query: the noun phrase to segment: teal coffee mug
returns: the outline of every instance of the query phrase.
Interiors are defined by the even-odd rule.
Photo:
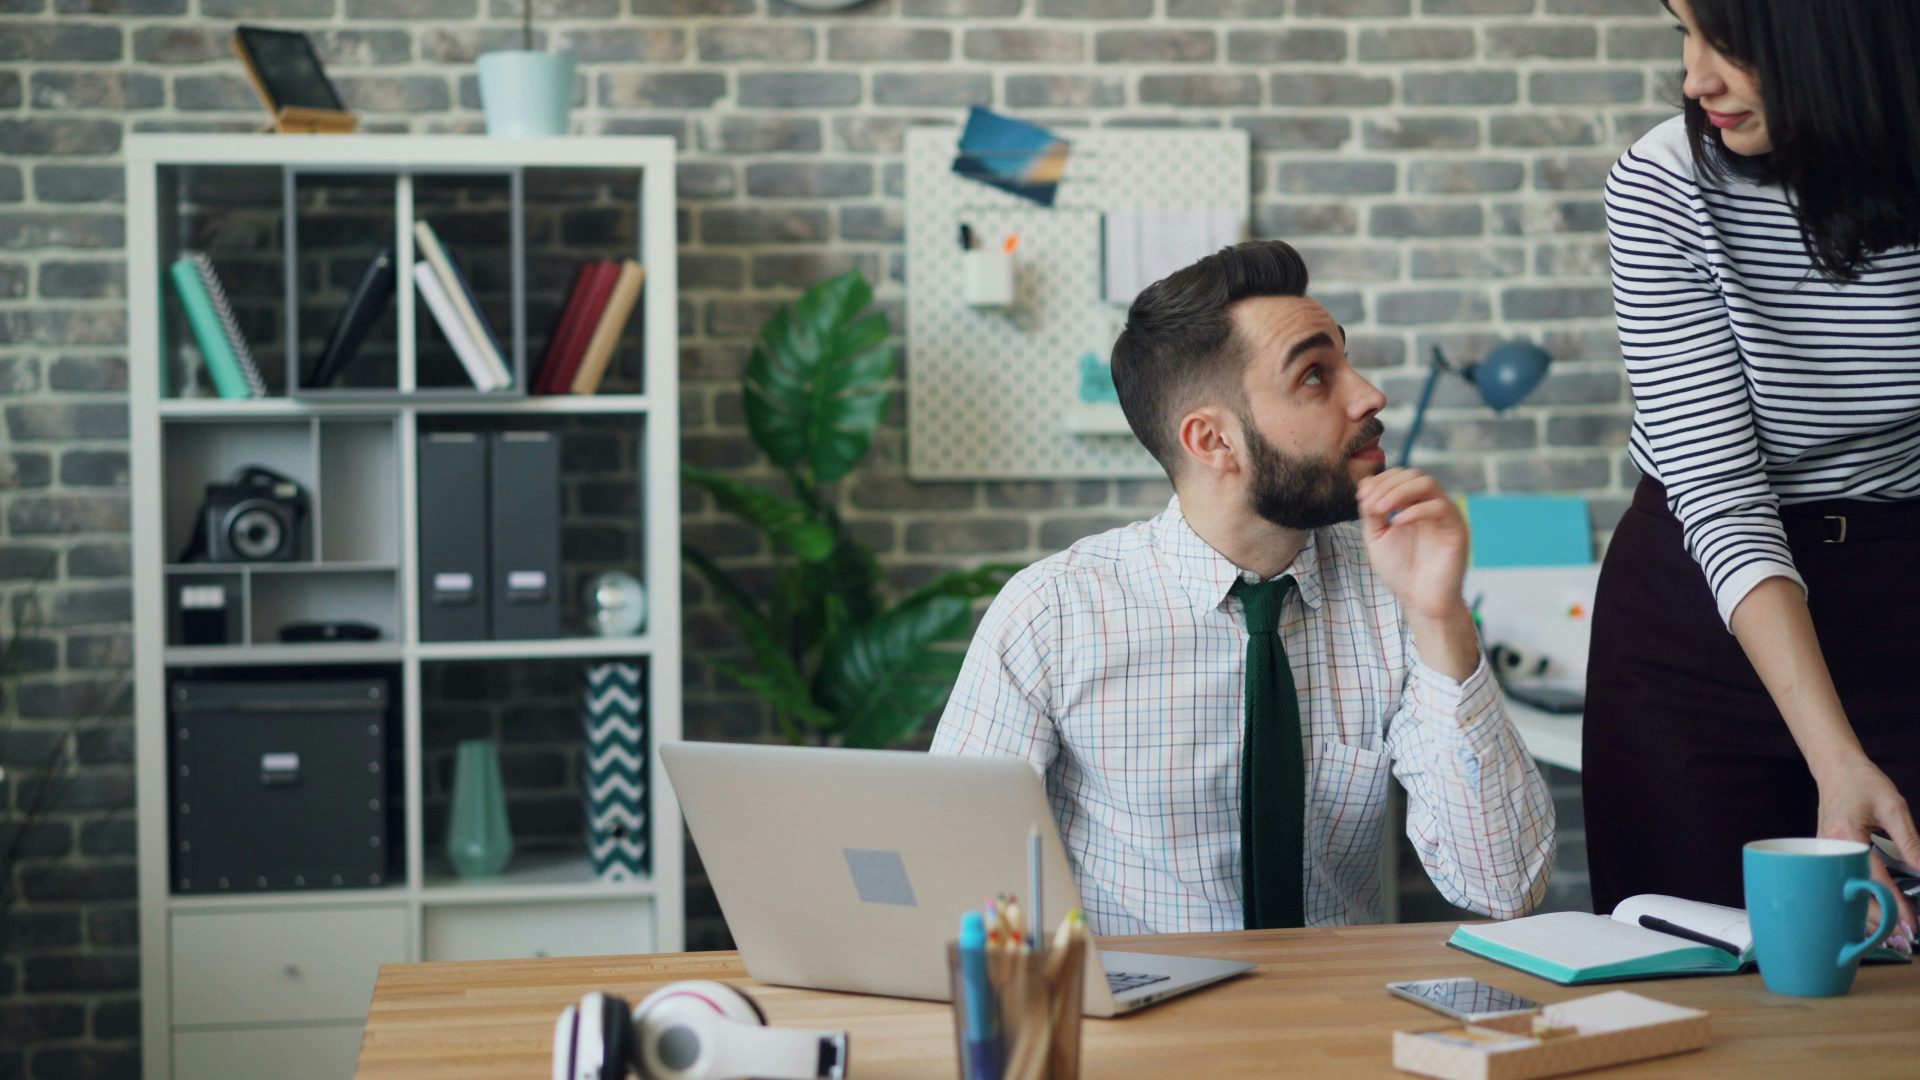
[[[1849,992],[1862,954],[1883,941],[1894,927],[1897,913],[1892,889],[1871,879],[1869,846],[1853,841],[1821,839],[1772,839],[1745,844],[1743,854],[1745,897],[1755,953],[1766,986],[1775,993],[1807,997],[1839,996]],[[1857,940],[1865,920],[1869,893],[1879,902],[1881,919],[1875,932],[1864,941]]]

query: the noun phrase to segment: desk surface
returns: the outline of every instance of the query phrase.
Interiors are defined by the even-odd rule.
[[[1382,985],[1391,980],[1469,975],[1549,1003],[1614,988],[1564,988],[1444,947],[1452,923],[1110,939],[1109,946],[1140,951],[1184,952],[1257,962],[1257,971],[1118,1020],[1085,1022],[1083,1074],[1087,1079],[1233,1075],[1398,1076],[1391,1068],[1391,1031],[1443,1024],[1445,1018],[1386,994]],[[660,984],[683,978],[714,978],[747,984],[776,1025],[850,1030],[852,1075],[859,1080],[956,1076],[950,1010],[941,1004],[763,986],[748,980],[736,952],[668,955],[385,965],[379,973],[359,1060],[359,1078],[523,1078],[548,1075],[552,1028],[559,1011],[587,990],[604,988],[636,1002]],[[1913,1014],[1920,997],[1920,965],[1864,967],[1850,997],[1802,1000],[1769,994],[1756,974],[1630,984],[1637,993],[1712,1012],[1713,1041],[1705,1050],[1586,1076],[1786,1077],[1845,1076],[1850,1080],[1914,1075]]]

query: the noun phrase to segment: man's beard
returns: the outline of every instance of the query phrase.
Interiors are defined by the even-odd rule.
[[[1381,436],[1385,426],[1376,418],[1370,418],[1339,458],[1330,460],[1286,456],[1259,435],[1250,416],[1240,416],[1251,471],[1252,487],[1249,497],[1251,507],[1259,516],[1285,529],[1314,530],[1358,518],[1357,485],[1348,468],[1352,455]]]

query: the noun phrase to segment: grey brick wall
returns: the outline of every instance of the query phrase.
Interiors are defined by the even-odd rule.
[[[1599,186],[1607,165],[1631,139],[1675,110],[1678,49],[1655,0],[878,0],[830,16],[767,0],[552,0],[539,36],[581,58],[577,129],[606,135],[668,133],[680,143],[684,451],[689,460],[755,477],[768,473],[746,442],[737,384],[752,332],[771,306],[818,277],[855,265],[881,280],[881,298],[897,313],[905,301],[900,146],[908,125],[953,123],[975,102],[1061,125],[1239,126],[1254,139],[1256,231],[1296,241],[1314,262],[1318,292],[1350,329],[1352,353],[1393,399],[1388,425],[1403,431],[1432,344],[1464,361],[1513,333],[1542,339],[1558,364],[1536,401],[1497,420],[1475,407],[1464,384],[1443,387],[1419,461],[1458,490],[1573,490],[1593,497],[1597,531],[1611,528],[1634,478],[1623,451],[1629,405],[1607,302]],[[242,19],[300,28],[315,36],[343,92],[375,132],[479,131],[473,55],[516,39],[512,0],[0,0],[0,597],[13,605],[42,565],[53,567],[45,605],[54,623],[28,653],[35,667],[19,696],[23,735],[5,750],[9,766],[55,737],[76,696],[122,677],[129,615],[121,141],[131,130],[251,130],[260,116],[224,38]],[[37,859],[60,860],[8,927],[0,956],[0,1076],[126,1076],[138,1071],[128,720],[66,747],[74,779],[52,824],[32,838]],[[899,407],[868,468],[846,485],[848,516],[902,584],[972,560],[1036,558],[1091,531],[1150,513],[1167,493],[1163,481],[917,485],[905,481]],[[758,708],[693,664],[688,667],[688,730],[704,737],[752,737],[764,731]],[[686,501],[688,535],[741,566],[765,560],[760,542],[693,494]],[[690,651],[737,646],[695,583],[685,624]],[[1563,882],[1578,887],[1581,844],[1571,834]],[[695,923],[695,942],[720,938],[712,920]]]

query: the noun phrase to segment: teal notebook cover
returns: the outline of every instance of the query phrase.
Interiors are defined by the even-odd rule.
[[[247,399],[254,395],[233,351],[224,326],[192,258],[180,258],[169,267],[169,275],[195,341],[199,348],[216,392],[223,399]]]
[[[1586,499],[1575,496],[1533,495],[1468,495],[1465,505],[1472,539],[1472,564],[1478,568],[1496,567],[1588,565],[1593,562],[1592,532]]]

